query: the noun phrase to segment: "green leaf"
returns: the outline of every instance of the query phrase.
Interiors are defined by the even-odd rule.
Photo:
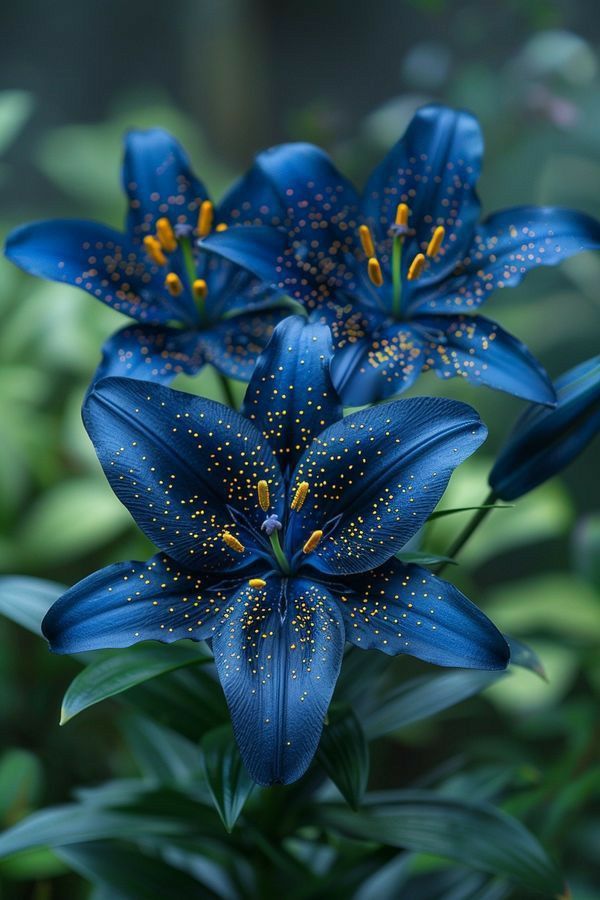
[[[579,523],[573,533],[572,548],[572,554],[576,572],[600,590],[600,513],[587,516]]]
[[[429,565],[434,565],[442,563],[458,565],[457,561],[450,557],[422,551],[400,551],[395,554],[397,559],[406,564]]]
[[[64,724],[85,709],[103,700],[121,693],[148,680],[182,667],[201,664],[208,661],[199,648],[184,646],[158,646],[138,645],[102,658],[93,662],[77,675],[65,693],[62,706],[60,724]]]
[[[175,731],[140,714],[134,713],[127,716],[121,723],[127,742],[143,775],[157,780],[163,784],[185,784],[198,779],[202,769],[201,753],[197,745]]]
[[[518,666],[530,670],[547,682],[548,678],[543,665],[538,655],[528,644],[508,635],[504,635],[505,639],[509,645],[510,651],[510,664]]]
[[[36,634],[41,636],[41,622],[51,605],[68,589],[64,586],[57,583],[40,579],[20,576],[5,576],[0,578],[0,613],[23,627]]]
[[[189,822],[166,816],[125,813],[74,804],[68,804],[38,811],[0,835],[0,858],[32,848],[43,846],[57,847],[69,844],[106,839],[121,839],[138,840],[147,835],[172,835],[190,833]]]
[[[432,521],[436,519],[460,513],[488,509],[509,509],[514,508],[514,504],[485,504],[478,506],[471,506],[438,510],[433,512],[428,518],[428,521]]]
[[[321,807],[320,818],[325,824],[351,836],[393,847],[428,853],[459,862],[472,869],[508,878],[526,887],[553,896],[563,891],[563,880],[559,870],[533,835],[517,820],[491,805],[456,800],[424,791],[405,791],[403,799],[396,791],[393,803],[354,813],[341,806]]]
[[[248,797],[254,786],[244,767],[230,725],[225,725],[212,730],[205,734],[201,742],[204,768],[209,790],[215,807],[227,831],[232,831]]]
[[[504,673],[473,670],[458,670],[439,674],[426,675],[410,680],[392,688],[378,700],[375,706],[363,719],[363,726],[369,740],[380,737],[433,715],[458,703],[467,698],[479,693],[502,677]]]
[[[33,102],[31,95],[27,92],[22,90],[5,90],[0,93],[0,154],[4,153],[17,136],[19,132],[32,112]]]
[[[318,760],[352,809],[358,809],[367,786],[370,765],[368,744],[360,723],[351,707],[331,706],[328,719],[324,727],[317,755]]]
[[[111,842],[97,842],[92,845],[82,843],[61,848],[56,851],[57,855],[82,877],[111,889],[111,897],[126,900],[154,900],[158,897],[179,897],[191,900],[201,900],[221,897],[198,879],[170,865],[165,861],[138,848],[132,848]]]

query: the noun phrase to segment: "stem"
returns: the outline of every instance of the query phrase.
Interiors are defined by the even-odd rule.
[[[278,530],[274,530],[270,536],[270,540],[273,552],[283,574],[289,575],[291,571],[288,561],[282,548],[280,543]]]
[[[218,371],[219,378],[226,402],[232,409],[237,410],[237,402],[229,379],[222,372]]]
[[[395,317],[399,319],[401,312],[401,290],[402,286],[401,279],[401,266],[403,239],[402,237],[394,237],[392,247],[392,268],[393,298],[392,309]]]
[[[496,499],[495,493],[491,491],[484,501],[485,508],[479,508],[450,547],[446,554],[450,558],[454,559],[489,513]],[[435,570],[436,574],[440,574],[449,563],[441,563]]]

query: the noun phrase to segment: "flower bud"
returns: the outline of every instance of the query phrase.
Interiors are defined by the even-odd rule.
[[[596,356],[580,364],[562,375],[555,383],[558,404],[553,408],[533,404],[521,416],[501,451],[489,477],[489,483],[495,495],[504,500],[516,499],[549,479],[566,467],[587,445],[600,429],[600,356]]]

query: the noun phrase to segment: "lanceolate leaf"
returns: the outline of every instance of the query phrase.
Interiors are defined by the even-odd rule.
[[[212,730],[204,735],[201,744],[203,754],[204,768],[209,790],[215,806],[227,831],[231,832],[254,785],[244,767],[230,726],[226,725]]]
[[[342,795],[353,809],[358,808],[367,785],[369,773],[369,748],[360,722],[351,708],[338,706],[330,709],[328,720],[323,730],[318,752],[317,758]]]
[[[473,869],[511,879],[530,889],[554,896],[563,891],[563,880],[559,871],[540,844],[520,822],[488,804],[479,804],[440,796],[426,791],[414,792],[407,791],[401,800],[397,791],[393,803],[353,813],[340,806],[322,807],[320,815],[323,823],[350,836],[380,843],[384,845],[428,853],[457,861]]]
[[[140,645],[124,650],[116,651],[109,657],[104,657],[88,665],[73,681],[65,694],[62,707],[60,724],[64,724],[83,710],[103,700],[123,692],[148,680],[181,667],[200,664],[208,659],[199,648],[183,646],[157,646]]]
[[[514,504],[485,504],[478,506],[473,506],[457,508],[445,509],[435,511],[428,517],[428,521],[456,514],[470,511],[500,509],[507,509],[514,508]]]
[[[41,622],[51,605],[68,589],[64,586],[54,582],[31,577],[11,576],[0,577],[0,613],[23,627],[36,634],[41,636]]]
[[[450,557],[435,554],[422,551],[400,551],[396,554],[396,558],[407,564],[413,563],[420,565],[432,565],[441,563],[457,565],[457,561]]]
[[[463,700],[480,692],[503,676],[503,672],[493,672],[473,670],[458,670],[439,674],[427,675],[409,680],[388,691],[363,719],[363,726],[369,739],[377,738],[435,714]]]

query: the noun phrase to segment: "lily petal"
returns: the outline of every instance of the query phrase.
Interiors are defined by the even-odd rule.
[[[221,404],[146,382],[120,378],[107,378],[96,384],[85,402],[83,412],[84,423],[109,482],[116,494],[148,537],[164,552],[191,570],[218,568],[234,571],[242,569],[256,560],[260,545],[260,527],[266,516],[259,506],[257,491],[259,479],[269,483],[272,514],[282,516],[284,489],[278,464],[270,448],[254,425],[234,411]],[[230,530],[245,550],[237,552],[223,541],[223,533]]]
[[[344,644],[344,630],[338,605],[325,587],[310,581],[271,577],[264,588],[245,588],[239,591],[224,611],[223,623],[213,639],[212,647],[218,672],[231,714],[235,736],[248,773],[258,784],[291,783],[303,775],[316,752],[326,713],[340,669]]]
[[[184,373],[190,375],[196,374],[207,361],[198,332],[176,329],[165,326],[140,325],[128,326],[112,335],[104,344],[102,350],[102,360],[93,378],[93,383],[110,376],[119,376],[168,384],[179,374]]]
[[[376,649],[391,655],[408,654],[437,665],[497,670],[506,668],[509,658],[509,648],[502,635],[489,619],[454,586],[417,565],[405,565],[395,560],[375,570],[356,576],[339,594],[348,641],[363,649]]]
[[[267,307],[251,312],[247,312],[227,318],[198,333],[198,342],[205,360],[213,365],[227,377],[248,382],[253,373],[259,356],[269,341],[277,324],[289,315],[289,307]]]
[[[426,353],[426,368],[433,368],[441,378],[460,376],[475,384],[484,384],[494,388],[534,402],[553,406],[556,401],[556,394],[549,376],[523,343],[503,329],[496,323],[481,316],[423,316],[417,320],[427,329],[440,330],[442,340],[428,343]]]
[[[178,224],[196,226],[200,204],[209,197],[205,186],[193,173],[187,155],[177,140],[163,129],[155,128],[147,130],[132,130],[126,135],[124,160],[122,176],[123,186],[129,198],[127,226],[131,234],[139,239],[155,230],[156,219],[167,217],[173,227]]]
[[[352,414],[331,426],[315,438],[298,463],[291,482],[293,491],[303,480],[309,484],[308,499],[299,511],[294,512],[286,529],[286,548],[289,556],[299,552],[314,531],[323,531],[321,542],[306,558],[306,563],[322,572],[341,575],[373,569],[393,556],[422,526],[442,495],[454,469],[480,446],[488,433],[475,410],[465,404],[441,398],[413,398],[388,403]]]
[[[411,209],[408,224],[409,232],[404,242],[403,265],[405,272],[417,253],[425,252],[436,226],[443,226],[447,234],[438,255],[431,260],[422,281],[428,282],[449,272],[469,247],[479,215],[480,206],[475,187],[480,171],[483,152],[483,139],[477,120],[468,112],[453,109],[437,104],[431,104],[418,109],[405,134],[391,150],[371,175],[364,192],[363,209],[377,240],[386,240],[390,227],[394,224],[397,205],[403,201]],[[406,294],[412,290],[412,285],[405,283]]]
[[[199,575],[182,569],[177,562],[164,555],[158,555],[146,562],[131,561],[116,563],[98,571],[73,586],[54,603],[43,620],[42,630],[54,653],[74,653],[105,648],[123,648],[148,639],[168,643],[183,639],[201,640],[212,637],[228,595],[214,574]]]
[[[190,316],[185,302],[166,293],[163,286],[164,276],[162,269],[150,263],[145,253],[125,235],[98,223],[82,220],[50,220],[31,223],[16,229],[8,236],[5,251],[8,258],[25,271],[33,275],[80,287],[114,309],[140,321],[158,324],[180,318],[185,321]]]
[[[431,288],[417,283],[411,299],[411,313],[449,313],[474,312],[495,289],[518,285],[526,274],[537,267],[555,265],[581,251],[600,248],[600,222],[587,215],[573,210],[554,207],[522,206],[501,211],[490,216],[481,224],[465,257],[458,265],[452,278]]]
[[[329,425],[342,417],[342,408],[331,381],[329,367],[332,350],[330,330],[322,325],[309,323],[300,316],[290,316],[277,326],[265,351],[260,357],[246,394],[242,413],[261,430],[279,461],[281,471],[291,470],[316,435]]]

